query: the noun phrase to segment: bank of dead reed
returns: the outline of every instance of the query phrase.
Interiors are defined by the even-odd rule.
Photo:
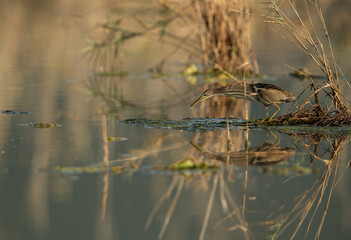
[[[279,1],[280,5],[277,0],[271,0],[267,3],[271,11],[272,15],[268,16],[269,22],[273,24],[273,29],[284,39],[306,54],[318,67],[326,77],[325,81],[315,81],[310,77],[312,93],[293,113],[282,116],[276,120],[271,122],[271,124],[280,124],[284,123],[295,124],[336,125],[351,124],[351,114],[349,108],[345,105],[345,100],[348,101],[343,94],[343,79],[340,75],[341,71],[335,59],[332,43],[321,8],[316,0],[304,1],[304,18],[301,14],[290,0],[283,1]],[[325,94],[329,101],[328,107],[320,103],[321,94]],[[315,21],[312,16],[312,12],[319,18]]]

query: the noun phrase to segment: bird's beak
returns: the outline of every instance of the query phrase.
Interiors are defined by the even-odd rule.
[[[191,107],[202,101],[206,99],[206,96],[202,95],[198,98],[198,99],[193,102],[190,106]]]

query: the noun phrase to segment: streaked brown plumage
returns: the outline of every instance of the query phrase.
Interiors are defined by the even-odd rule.
[[[275,106],[278,110],[271,116],[270,120],[279,112],[280,108],[277,104],[288,102],[292,102],[296,101],[295,96],[282,88],[272,84],[262,83],[257,83],[247,84],[245,89],[244,84],[236,83],[216,88],[208,89],[203,92],[201,96],[191,104],[190,108],[191,107],[200,102],[208,98],[215,96],[222,96],[242,98],[255,102],[258,102],[264,105],[266,112],[266,119],[269,115],[268,110],[268,106]],[[245,90],[247,91],[245,95]]]

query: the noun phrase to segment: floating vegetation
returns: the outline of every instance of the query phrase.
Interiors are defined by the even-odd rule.
[[[199,73],[199,71],[195,64],[192,64],[190,65],[184,70],[182,74],[185,76],[197,74]]]
[[[76,167],[54,166],[56,167],[51,168],[51,171],[55,173],[66,174],[74,174],[91,173],[98,173],[106,171],[106,167],[101,166],[101,167],[92,166]]]
[[[182,160],[181,160],[174,163],[168,166],[162,167],[164,166],[158,166],[153,168],[156,170],[169,170],[174,171],[193,170],[201,170],[206,171],[212,169],[217,169],[220,167],[217,165],[212,165],[206,162],[198,163],[193,160],[195,159],[187,158]]]
[[[111,167],[111,170],[112,172],[117,174],[123,172],[125,169],[125,167],[121,166],[117,166],[119,165]]]
[[[51,172],[58,174],[69,174],[67,175],[74,174],[89,174],[102,173],[109,169],[112,173],[118,174],[124,172],[128,169],[132,168],[132,169],[136,167],[131,166],[131,167],[115,165],[108,168],[104,166],[84,166],[80,167],[66,166],[57,166],[50,168]]]
[[[277,175],[285,175],[283,176],[289,175],[298,176],[303,175],[318,174],[322,171],[320,169],[316,168],[313,169],[309,167],[299,166],[301,165],[295,165],[297,166],[281,168],[277,167],[273,167],[269,166],[270,167],[265,167],[261,170],[265,173]]]
[[[107,140],[110,141],[123,141],[128,140],[128,138],[120,137],[108,137]]]
[[[192,118],[194,119],[174,120],[164,120],[142,119],[131,119],[121,120],[117,122],[128,124],[143,126],[147,128],[167,128],[180,130],[195,131],[211,131],[221,129],[221,130],[226,129],[227,120],[223,118],[208,119],[204,118]],[[241,119],[229,119],[228,121],[231,127],[238,127],[242,125],[245,121]]]
[[[152,78],[153,79],[165,78],[166,77],[168,78],[172,76],[170,73],[162,72],[156,72],[158,73],[153,73]]]
[[[121,71],[119,72],[100,72],[96,73],[97,76],[110,77],[124,77],[128,76],[129,73],[126,71]]]
[[[147,119],[132,119],[120,120],[117,122],[121,123],[134,125],[143,126],[147,128],[163,128],[181,130],[196,132],[201,131],[208,131],[225,130],[227,127],[227,119],[223,118],[191,118],[180,120],[163,120]],[[276,122],[274,118],[268,125],[264,125],[258,124],[256,120],[252,120],[248,123],[249,129],[260,129],[275,130],[287,133],[300,133],[321,132],[329,134],[351,134],[351,126],[328,126],[294,125],[287,125],[281,124],[282,122],[277,121]],[[230,129],[244,129],[245,125],[245,120],[236,118],[229,118],[228,121],[228,125]]]
[[[20,111],[6,110],[5,110],[0,113],[7,114],[32,114],[30,112]]]
[[[29,127],[42,128],[48,128],[57,127],[61,127],[63,126],[59,124],[43,123],[27,123],[23,124],[18,124],[18,126],[25,126]]]

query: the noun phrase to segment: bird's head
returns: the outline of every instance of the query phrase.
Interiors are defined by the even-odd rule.
[[[223,86],[216,88],[212,88],[205,90],[199,98],[193,102],[190,106],[191,107],[200,102],[214,96],[231,96],[227,94],[230,93],[230,88],[227,87],[229,86]]]
[[[206,100],[206,99],[211,97],[217,95],[215,89],[208,89],[204,91],[200,97],[193,102],[190,106],[191,107],[204,100]]]

